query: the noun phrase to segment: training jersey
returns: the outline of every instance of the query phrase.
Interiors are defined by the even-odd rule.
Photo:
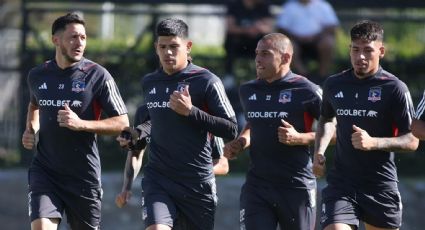
[[[410,132],[410,126],[414,112],[411,97],[407,86],[395,76],[379,67],[377,73],[365,79],[360,79],[355,76],[353,68],[339,74],[329,77],[324,84],[324,91],[321,115],[326,118],[336,117],[337,123],[336,135],[337,139],[334,158],[334,165],[328,173],[327,179],[329,184],[343,186],[347,188],[374,190],[397,189],[397,174],[394,159],[394,153],[380,150],[366,151],[354,149],[351,139],[353,132],[352,126],[355,125],[368,132],[371,137],[393,137],[403,135]]]
[[[237,134],[237,127],[235,114],[226,94],[220,79],[209,71],[189,62],[186,68],[169,76],[161,69],[145,76],[142,81],[143,92],[145,103],[148,109],[152,125],[149,153],[149,160],[144,171],[145,177],[152,170],[167,176],[174,180],[192,182],[206,181],[213,178],[210,140],[211,142],[212,135],[230,139],[234,139]],[[188,117],[180,115],[169,107],[169,99],[173,91],[182,91],[188,85],[193,106]]]
[[[57,118],[58,110],[63,109],[66,103],[82,120],[100,120],[102,110],[109,117],[126,114],[127,110],[114,80],[107,70],[96,63],[87,59],[83,59],[76,64],[63,70],[57,65],[56,61],[52,60],[32,69],[29,73],[27,80],[30,91],[30,98],[31,104],[38,106],[40,127],[36,154],[30,168],[35,165],[40,166],[53,176],[59,178],[57,183],[67,183],[85,186],[100,186],[101,167],[97,143],[96,133],[81,131],[73,131],[65,127],[60,127]]]
[[[150,143],[151,123],[149,116],[149,113],[147,109],[146,104],[143,105],[137,108],[134,121],[134,125],[144,134],[140,134],[147,140],[141,142],[139,141],[142,147],[142,150],[146,145],[146,143]],[[223,157],[224,152],[223,150],[224,146],[224,142],[222,138],[214,136],[210,141],[211,141],[211,153],[212,159],[220,159],[222,155]]]
[[[247,183],[252,183],[256,185],[268,185],[285,187],[290,188],[314,188],[316,185],[315,177],[312,172],[312,161],[309,146],[290,146],[279,142],[278,137],[278,127],[283,126],[281,120],[288,121],[299,133],[311,132],[312,126],[314,119],[318,119],[320,113],[321,93],[321,89],[304,77],[295,74],[290,71],[283,78],[269,83],[264,80],[258,79],[247,82],[240,86],[240,98],[245,117],[250,127],[250,153],[251,162],[249,171],[247,175]]]

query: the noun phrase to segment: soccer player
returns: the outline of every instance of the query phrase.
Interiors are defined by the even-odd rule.
[[[421,140],[425,140],[425,116],[424,112],[425,108],[425,90],[422,98],[417,107],[417,109],[415,115],[415,119],[413,119],[411,127],[412,131],[412,132],[415,136]]]
[[[143,156],[145,150],[146,144],[150,142],[151,124],[150,120],[149,120],[147,107],[144,105],[137,108],[135,119],[135,124],[140,124],[134,129],[127,127],[126,131],[129,135],[133,135],[129,138],[126,138],[121,135],[117,138],[121,146],[128,148],[127,158],[124,169],[124,178],[121,192],[116,197],[115,202],[118,207],[121,208],[126,205],[132,194],[131,192],[132,184],[141,169]],[[214,137],[211,141],[213,165],[213,171],[215,175],[226,175],[229,171],[229,167],[228,160],[223,155],[224,142],[223,142],[222,138]],[[132,141],[131,145],[128,144]]]
[[[156,71],[146,75],[142,81],[142,87],[144,99],[147,106],[152,127],[149,148],[149,159],[143,170],[142,186],[143,190],[143,218],[148,230],[157,229],[171,229],[182,219],[188,219],[186,229],[199,229],[212,230],[214,225],[214,216],[217,202],[210,143],[212,135],[233,140],[237,134],[237,127],[235,115],[219,78],[209,71],[193,64],[189,59],[192,43],[188,36],[188,26],[184,21],[177,19],[163,19],[156,27],[155,49],[160,61],[161,67]]]
[[[316,195],[316,180],[312,170],[312,163],[309,145],[314,143],[315,134],[312,130],[313,121],[319,117],[321,98],[321,88],[304,77],[293,73],[290,69],[293,53],[292,43],[286,35],[278,33],[271,33],[261,38],[256,47],[256,61],[257,78],[240,86],[240,98],[247,123],[238,138],[226,144],[224,150],[224,155],[232,160],[243,149],[250,147],[251,166],[247,174],[245,183],[242,188],[240,198],[240,229],[275,229],[279,225],[281,229],[313,230],[315,225]]]
[[[411,152],[417,149],[418,141],[411,133],[410,127],[414,111],[409,91],[405,84],[392,74],[384,70],[380,65],[380,59],[384,57],[386,51],[383,42],[384,31],[381,25],[375,22],[365,20],[357,23],[352,27],[351,32],[350,56],[352,68],[330,77],[326,80],[323,90],[323,99],[316,137],[314,155],[314,171],[317,176],[324,175],[325,158],[324,154],[329,140],[336,129],[337,144],[335,150],[334,163],[327,175],[327,185],[322,192],[322,204],[321,223],[324,229],[331,230],[357,229],[360,221],[364,222],[367,230],[386,229],[397,229],[401,226],[402,210],[402,205],[397,183],[398,181],[393,151]]]
[[[69,223],[72,229],[99,229],[101,210],[101,168],[96,138],[97,134],[117,135],[129,124],[127,111],[114,80],[107,70],[98,64],[83,57],[87,39],[84,20],[76,14],[69,13],[56,19],[52,26],[52,41],[56,49],[55,58],[31,70],[28,76],[28,84],[30,91],[30,102],[28,108],[26,127],[22,139],[23,146],[28,149],[36,148],[36,153],[29,169],[29,212],[32,230],[51,229],[57,229],[65,211]],[[109,118],[100,119],[102,110]],[[38,135],[38,144],[35,140]]]

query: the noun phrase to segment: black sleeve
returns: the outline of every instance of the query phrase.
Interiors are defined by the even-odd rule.
[[[232,117],[228,119],[223,118],[214,116],[207,113],[194,106],[193,106],[188,117],[197,125],[205,129],[211,133],[215,136],[221,137],[223,138],[232,139],[236,138],[237,134],[237,125],[236,118]]]
[[[137,126],[149,120],[150,120],[149,113],[146,104],[144,104],[137,108],[134,119],[134,126]]]
[[[192,108],[188,117],[190,121],[202,129],[206,129],[207,131],[211,133],[215,136],[224,138],[228,139],[232,139],[236,138],[237,134],[237,123],[234,111],[225,91],[224,87],[220,79],[216,76],[211,74],[208,78],[208,82],[206,86],[205,97],[206,112],[194,106]]]

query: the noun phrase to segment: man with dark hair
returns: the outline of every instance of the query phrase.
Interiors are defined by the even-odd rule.
[[[162,68],[145,76],[142,82],[144,100],[147,107],[152,126],[149,148],[149,159],[143,170],[144,176],[142,180],[143,196],[143,218],[147,229],[176,229],[184,224],[184,229],[199,229],[212,230],[214,225],[214,215],[217,201],[211,154],[211,141],[212,135],[229,139],[235,138],[237,134],[237,126],[234,112],[229,102],[223,86],[219,78],[209,71],[193,64],[189,59],[192,43],[188,38],[188,26],[184,21],[177,19],[164,19],[157,25],[155,47]]]
[[[107,70],[98,64],[83,57],[87,39],[84,20],[76,14],[67,14],[56,19],[52,27],[52,41],[56,49],[55,58],[31,70],[28,76],[28,84],[30,91],[30,102],[28,108],[26,127],[22,139],[23,146],[28,149],[32,149],[35,145],[37,152],[29,169],[29,212],[32,230],[51,229],[57,229],[65,211],[69,223],[72,229],[99,229],[101,211],[101,168],[96,138],[97,134],[117,135],[129,124],[126,108],[114,80]],[[102,110],[109,118],[100,119]],[[35,141],[37,135],[39,143]]]
[[[276,229],[277,225],[282,229],[313,230],[315,225],[315,201],[316,181],[312,171],[312,163],[309,145],[313,143],[315,134],[312,130],[313,120],[319,117],[321,98],[321,89],[304,77],[293,73],[290,69],[293,53],[293,46],[288,37],[279,33],[272,33],[261,38],[256,48],[256,57],[257,79],[248,82],[240,86],[240,97],[247,123],[237,139],[226,144],[224,150],[224,155],[230,159],[234,158],[243,149],[250,147],[251,166],[241,191],[240,200],[240,228],[249,230],[264,229]]]
[[[352,68],[330,77],[325,82],[323,90],[323,101],[316,136],[314,160],[314,171],[317,176],[322,176],[324,172],[325,160],[324,154],[330,139],[336,130],[337,143],[335,151],[334,163],[327,176],[328,185],[322,191],[322,212],[321,223],[324,229],[331,230],[357,229],[360,221],[364,222],[367,230],[386,229],[397,229],[401,226],[402,206],[400,195],[397,184],[398,180],[393,151],[410,152],[416,150],[419,141],[412,134],[410,128],[412,117],[414,113],[410,94],[406,85],[392,74],[384,70],[380,65],[380,59],[384,57],[385,49],[383,42],[384,29],[378,23],[366,20],[354,25],[351,30],[350,56]]]

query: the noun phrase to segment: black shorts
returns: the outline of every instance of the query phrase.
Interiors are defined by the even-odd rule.
[[[175,230],[179,229],[192,230],[212,230],[214,227],[214,218],[217,202],[215,179],[202,183],[178,183],[160,174],[154,174],[150,173],[149,175],[145,174],[142,180],[142,213],[146,228],[147,227],[154,224],[162,224],[170,226]]]
[[[346,191],[337,187],[329,185],[322,190],[322,203],[321,224],[323,229],[328,225],[335,223],[342,223],[358,227],[360,221],[361,221],[379,228],[400,228],[402,219],[402,204],[400,194],[398,190],[394,191],[359,192],[351,191]]]
[[[68,222],[72,229],[79,229],[86,230],[98,229],[100,225],[101,213],[101,202],[102,192],[101,188],[78,188],[78,186],[73,186],[69,185],[65,186],[63,181],[56,181],[40,168],[34,167],[29,170],[28,176],[29,186],[29,191],[28,195],[29,201],[29,214],[31,221],[41,218],[49,218],[62,219],[64,211],[65,211]]]
[[[290,230],[313,230],[315,225],[316,213],[316,189],[299,189],[272,187],[261,187],[245,183],[241,189],[240,204],[240,229],[252,230],[261,229],[276,229],[278,223],[281,229]]]

